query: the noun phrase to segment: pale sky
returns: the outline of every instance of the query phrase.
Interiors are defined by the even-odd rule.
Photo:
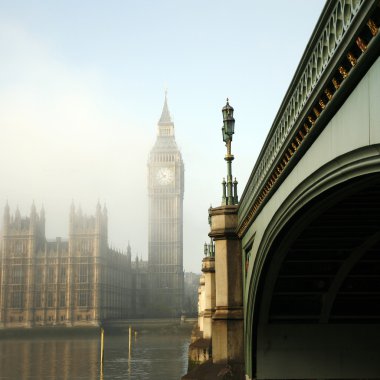
[[[234,108],[236,121],[232,152],[235,156],[233,171],[239,182],[238,193],[242,193],[247,180],[323,7],[325,0],[226,1],[222,0],[124,0],[114,1],[74,0],[56,1],[0,0],[0,210],[8,200],[12,212],[19,206],[22,215],[29,214],[33,199],[39,209],[43,203],[46,213],[46,238],[68,237],[68,219],[71,199],[87,214],[94,214],[97,201],[107,204],[109,219],[109,244],[124,250],[129,240],[134,253],[146,259],[148,250],[147,163],[149,152],[155,141],[158,121],[167,87],[169,108],[175,125],[176,140],[181,150],[185,166],[184,227],[184,267],[186,271],[200,272],[204,243],[208,238],[207,210],[210,205],[219,206],[221,202],[221,182],[226,173],[225,148],[221,133],[222,119],[221,110],[227,97]]]

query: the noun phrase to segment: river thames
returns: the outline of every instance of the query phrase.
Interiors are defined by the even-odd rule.
[[[188,349],[192,327],[190,323],[181,324],[176,321],[136,321],[127,323],[117,329],[111,329],[106,327],[104,345],[104,365],[100,366],[100,335],[94,331],[90,332],[60,331],[56,333],[51,330],[43,335],[29,331],[15,335],[3,334],[0,338],[0,380],[6,380],[59,380],[82,380],[89,379],[112,380],[154,380],[179,380],[187,371]],[[132,329],[131,350],[129,350],[129,325]]]

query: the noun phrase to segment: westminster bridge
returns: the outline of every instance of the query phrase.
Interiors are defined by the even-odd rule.
[[[380,35],[379,30],[380,12],[379,1],[361,1],[342,0],[327,2],[277,115],[241,198],[238,210],[238,235],[241,240],[243,268],[246,373],[252,378],[361,378],[380,377],[380,190]]]
[[[211,236],[215,242],[215,259],[212,253],[203,260],[204,293],[201,309],[203,336],[212,340],[212,360],[215,365],[243,363],[246,379],[321,379],[380,378],[380,87],[380,2],[376,0],[328,0],[324,8],[268,135],[239,202],[234,202],[236,193],[221,206],[210,210]],[[215,302],[210,297],[210,273],[214,273],[216,289]],[[240,321],[245,327],[239,337]],[[234,378],[243,378],[237,371]]]

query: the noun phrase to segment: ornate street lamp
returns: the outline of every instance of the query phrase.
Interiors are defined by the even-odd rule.
[[[226,144],[226,146],[231,143],[234,132],[235,119],[233,117],[234,108],[231,106],[230,107],[229,100],[227,97],[227,102],[225,106],[224,106],[222,110],[223,116],[223,126],[222,128],[223,140]]]
[[[233,116],[234,109],[230,105],[227,97],[227,104],[222,108],[223,119],[222,136],[227,148],[227,153],[225,157],[227,164],[227,182],[223,179],[223,190],[222,205],[233,205],[238,203],[237,188],[237,184],[236,177],[234,183],[232,180],[232,161],[234,160],[234,156],[231,153],[231,144],[235,126],[235,120]]]

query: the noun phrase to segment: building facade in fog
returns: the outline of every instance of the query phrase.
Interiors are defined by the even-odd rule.
[[[68,240],[57,239],[51,242],[45,239],[45,217],[43,208],[38,215],[33,204],[30,216],[22,218],[18,210],[11,216],[9,206],[5,207],[1,238],[0,263],[0,327],[27,327],[51,325],[73,326],[80,325],[98,325],[103,321],[128,318],[142,315],[145,296],[140,288],[142,282],[140,277],[146,279],[146,271],[137,269],[138,259],[135,263],[131,263],[131,249],[129,245],[125,254],[109,248],[107,236],[107,210],[98,204],[96,210],[95,216],[85,216],[71,205]]]
[[[181,155],[176,143],[174,133],[174,126],[169,111],[166,98],[158,126],[157,139],[150,153],[148,164],[149,223],[148,242],[148,266],[151,292],[150,297],[151,311],[153,316],[177,316],[181,314],[184,291],[183,256],[183,206],[184,184],[184,166]]]
[[[190,282],[184,291],[183,252],[183,220],[184,164],[174,136],[174,125],[171,119],[166,98],[158,127],[157,139],[150,153],[148,166],[149,220],[148,249],[148,261],[132,260],[130,245],[125,253],[110,248],[108,244],[108,223],[107,210],[98,204],[94,216],[86,216],[72,205],[70,210],[68,239],[47,240],[45,236],[45,216],[43,208],[38,214],[33,203],[29,217],[21,217],[18,208],[12,216],[8,204],[5,206],[3,222],[0,238],[0,328],[13,327],[98,325],[103,322],[131,318],[176,317],[185,312],[191,315],[191,308],[195,309],[193,299],[197,294]]]

